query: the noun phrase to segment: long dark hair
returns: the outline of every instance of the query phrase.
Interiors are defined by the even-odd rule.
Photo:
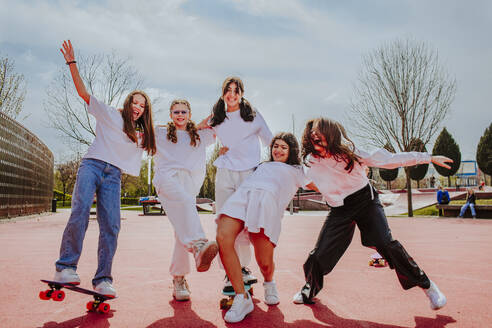
[[[326,152],[334,158],[338,162],[342,161],[346,163],[345,169],[350,173],[353,168],[355,163],[361,164],[360,159],[354,152],[355,150],[355,145],[348,137],[342,125],[335,121],[325,118],[317,118],[307,122],[302,138],[302,161],[308,166],[310,165],[306,159],[309,154],[319,155],[319,154],[314,147],[311,140],[311,131],[314,129],[325,137],[327,143]]]
[[[190,145],[196,147],[200,139],[195,123],[189,119],[186,125],[186,130],[190,137]],[[173,121],[172,121],[167,124],[167,139],[174,143],[177,143],[177,138],[176,127]],[[191,107],[188,101],[184,99],[176,99],[171,103],[170,108],[170,112],[174,106],[178,104],[183,104],[187,106],[190,113],[191,113]]]
[[[150,99],[146,93],[140,90],[135,90],[128,95],[125,99],[121,113],[124,123],[123,130],[131,141],[138,144],[137,130],[142,131],[142,139],[140,147],[146,150],[149,154],[154,155],[156,151],[156,147],[151,105]],[[133,121],[133,112],[131,105],[133,102],[133,98],[137,93],[145,98],[145,106],[144,113],[135,121]]]
[[[284,163],[291,165],[300,165],[299,150],[299,146],[298,142],[296,138],[292,133],[286,132],[282,132],[275,135],[272,140],[270,146],[270,161],[274,161],[272,153],[273,147],[276,140],[283,140],[289,147],[289,154],[286,162]]]
[[[214,105],[212,110],[211,125],[213,127],[222,123],[226,117],[226,109],[225,103],[223,98],[228,89],[229,85],[233,83],[237,86],[236,92],[239,93],[239,91],[244,95],[244,86],[242,80],[238,77],[229,77],[223,82],[222,89],[222,95]],[[239,104],[240,110],[240,115],[243,120],[247,122],[253,121],[256,114],[254,110],[248,101],[243,97],[242,97]]]

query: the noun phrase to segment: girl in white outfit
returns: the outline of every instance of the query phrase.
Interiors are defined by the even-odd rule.
[[[197,271],[202,272],[207,271],[218,250],[216,242],[207,240],[200,221],[196,206],[196,198],[205,177],[206,147],[215,142],[214,130],[208,129],[197,131],[195,124],[191,120],[191,108],[189,102],[185,100],[174,100],[170,107],[170,116],[173,121],[164,126],[156,127],[156,138],[155,173],[153,181],[160,200],[175,231],[175,245],[170,270],[174,285],[173,296],[178,300],[190,300],[190,291],[184,276],[190,272],[189,253],[193,253]]]
[[[249,313],[253,310],[253,303],[250,296],[246,293],[241,275],[241,268],[237,254],[234,249],[234,241],[236,236],[243,231],[247,231],[254,247],[256,260],[264,278],[265,298],[265,304],[274,305],[279,303],[278,293],[273,277],[275,265],[273,259],[274,248],[277,244],[281,229],[281,223],[286,207],[298,189],[307,185],[308,181],[300,164],[298,143],[294,135],[290,133],[280,133],[273,138],[270,149],[270,161],[260,164],[254,172],[247,178],[243,182],[233,195],[229,197],[218,214],[217,238],[220,256],[236,293],[232,307],[224,317],[227,322],[239,322]],[[314,185],[309,184],[307,188],[314,189]]]
[[[323,287],[324,276],[331,272],[351,242],[356,224],[360,231],[362,244],[367,247],[374,248],[387,260],[391,269],[395,269],[399,282],[405,290],[417,286],[422,288],[430,301],[431,308],[435,310],[446,305],[446,298],[434,282],[432,282],[398,241],[393,239],[382,205],[379,201],[378,194],[369,183],[365,170],[366,166],[379,167],[390,169],[432,162],[437,165],[449,168],[446,162],[453,162],[449,158],[442,156],[432,156],[426,153],[414,152],[406,152],[393,154],[382,148],[370,154],[356,149],[353,143],[347,136],[343,127],[338,123],[325,118],[318,118],[307,123],[302,140],[302,156],[307,168],[306,176],[313,181],[331,208],[329,214],[324,223],[315,246],[304,263],[305,284],[292,300],[297,304],[314,303],[313,299]]]
[[[214,106],[210,118],[200,122],[200,128],[211,126],[223,146],[224,150],[214,163],[217,168],[215,184],[215,200],[216,210],[218,213],[230,195],[235,192],[244,179],[250,175],[261,160],[261,153],[260,138],[263,145],[268,146],[272,138],[272,134],[261,114],[243,97],[244,91],[244,85],[239,77],[229,77],[222,84],[222,95]],[[252,283],[257,281],[246,267],[249,263],[251,258],[249,242],[247,233],[241,233],[236,240],[236,248],[243,270],[243,278],[245,283]],[[233,291],[230,281],[227,281],[223,291]]]

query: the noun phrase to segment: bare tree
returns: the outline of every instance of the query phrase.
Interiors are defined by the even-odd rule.
[[[401,152],[411,151],[411,140],[420,139],[425,146],[439,129],[447,113],[456,93],[456,83],[439,64],[437,51],[431,49],[424,43],[410,39],[394,41],[381,47],[366,55],[363,59],[363,66],[358,78],[358,82],[354,88],[354,96],[351,107],[351,119],[358,132],[359,136],[376,146],[381,147],[388,143]],[[407,184],[408,206],[408,215],[413,216],[411,188],[409,169],[405,168]]]
[[[48,118],[49,125],[58,130],[62,135],[79,144],[90,145],[95,135],[95,119],[87,111],[85,102],[78,96],[68,69],[64,66],[46,91],[47,97],[43,105]],[[85,84],[88,92],[106,104],[116,107],[121,104],[127,94],[133,90],[140,88],[143,83],[143,79],[137,71],[131,64],[129,59],[120,58],[114,53],[103,55],[77,56],[77,62],[81,77]]]
[[[21,112],[26,93],[26,84],[23,75],[15,73],[15,62],[7,56],[5,57],[0,57],[0,111],[15,119]]]
[[[81,160],[80,155],[76,155],[76,157],[56,165],[56,169],[58,173],[58,178],[62,186],[63,198],[62,206],[66,205],[65,204],[65,196],[67,193],[72,191],[76,180],[77,173]]]

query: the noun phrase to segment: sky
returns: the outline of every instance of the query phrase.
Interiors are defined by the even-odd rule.
[[[423,42],[438,52],[440,65],[457,81],[457,92],[444,125],[459,144],[463,160],[475,159],[476,148],[480,138],[492,121],[492,105],[489,97],[492,91],[492,1],[410,1],[238,0],[232,1],[218,0],[202,1],[170,0],[166,1],[88,0],[42,1],[0,0],[0,54],[15,60],[16,72],[24,75],[27,85],[27,95],[19,122],[38,136],[54,153],[56,162],[65,159],[73,149],[63,142],[58,132],[49,126],[43,107],[47,97],[46,90],[60,71],[67,68],[59,49],[64,39],[70,39],[76,51],[88,55],[114,52],[123,58],[130,58],[132,64],[144,78],[143,90],[161,99],[156,105],[155,124],[167,123],[169,103],[176,97],[189,99],[192,107],[193,119],[198,122],[207,115],[220,95],[222,82],[228,75],[240,76],[245,85],[245,96],[262,114],[273,132],[294,130],[299,137],[307,119],[324,116],[340,121],[352,137],[356,133],[350,125],[350,103],[364,55],[391,41],[408,38]],[[357,145],[365,142],[354,137]]]

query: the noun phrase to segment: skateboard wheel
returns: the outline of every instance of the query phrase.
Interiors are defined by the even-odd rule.
[[[370,260],[369,262],[369,266],[372,266],[374,264],[374,260]]]
[[[249,293],[252,297],[254,294],[253,295],[254,290],[253,292],[253,287],[250,287],[249,292]]]
[[[65,295],[64,291],[59,290],[52,292],[51,298],[55,301],[63,301],[64,297],[65,299]]]
[[[48,291],[41,291],[39,294],[39,298],[42,300],[48,300],[51,298],[48,295]]]
[[[89,301],[86,305],[87,310],[89,311],[93,311],[94,309],[94,303],[93,301]]]
[[[99,303],[98,310],[102,313],[107,314],[110,310],[110,305],[106,303],[101,303],[100,305]]]

